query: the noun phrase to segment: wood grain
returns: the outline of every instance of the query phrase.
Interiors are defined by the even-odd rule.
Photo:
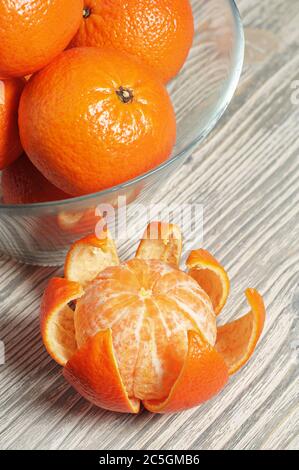
[[[232,296],[221,318],[221,323],[245,311],[244,289],[249,286],[256,287],[264,295],[268,314],[264,335],[251,362],[238,374],[232,378],[229,385],[220,396],[200,408],[172,416],[155,416],[145,412],[137,416],[123,416],[97,409],[82,399],[65,383],[60,370],[48,356],[41,343],[37,314],[42,291],[50,275],[59,273],[61,269],[28,267],[0,255],[0,339],[6,344],[6,364],[0,367],[0,449],[265,449],[299,449],[298,355],[299,289],[298,273],[299,257],[299,142],[298,138],[299,106],[291,103],[292,83],[299,78],[298,31],[299,5],[292,0],[238,0],[247,34],[247,60],[235,99],[218,127],[181,170],[156,197],[156,201],[170,203],[175,199],[203,204],[204,210],[204,246],[215,254],[227,267],[232,280]],[[121,248],[123,256],[129,256],[134,249],[125,243]],[[194,247],[200,240],[193,240]]]

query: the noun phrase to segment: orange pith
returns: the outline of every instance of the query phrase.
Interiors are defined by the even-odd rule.
[[[216,326],[214,314],[209,298],[191,277],[171,266],[157,260],[141,260],[135,259],[122,264],[118,267],[107,268],[91,283],[86,288],[84,296],[79,300],[75,312],[75,328],[78,347],[83,346],[87,339],[100,331],[111,327],[114,349],[120,372],[129,396],[141,399],[163,399],[167,396],[183,365],[187,353],[188,343],[187,333],[190,329],[201,331],[209,343],[214,344],[216,339]]]
[[[177,74],[184,63],[192,43],[194,32],[192,12],[189,0],[149,0],[130,0],[125,2],[121,0],[84,0],[84,7],[81,27],[72,41],[71,46],[84,46],[111,47],[128,53],[139,58],[147,64],[166,82]]]
[[[87,284],[97,276],[102,271],[107,267],[117,265],[119,264],[119,260],[114,242],[111,237],[109,231],[102,232],[102,238],[98,238],[94,235],[88,236],[73,244],[66,257],[64,272],[66,278],[72,281],[78,282],[83,286]]]
[[[168,94],[165,88],[146,66],[128,56],[113,50],[84,47],[67,50],[61,54],[49,65],[33,76],[27,84],[21,98],[19,112],[19,125],[22,144],[31,161],[48,180],[67,193],[75,196],[99,191],[131,179],[155,167],[167,159],[170,155],[176,139],[176,124],[174,111]]]
[[[178,266],[180,261],[182,250],[182,239],[181,232],[178,226],[171,224],[156,222],[150,223],[145,231],[141,242],[136,253],[136,258],[147,259],[159,259],[164,262]]]
[[[25,81],[21,79],[10,79],[6,80],[0,80],[0,171],[5,168],[20,156],[22,152],[22,148],[19,136],[18,123],[18,109],[20,97],[25,84]]]
[[[109,232],[105,241],[97,241],[91,236],[75,243],[71,249],[66,264],[66,274],[83,270],[90,263],[89,248],[99,247],[92,262],[98,266],[94,271],[89,270],[83,286],[68,279],[53,279],[47,288],[42,301],[41,322],[43,339],[49,353],[60,364],[65,366],[64,375],[76,390],[95,405],[114,411],[137,413],[141,402],[148,410],[155,413],[177,412],[200,404],[218,394],[228,381],[228,377],[236,372],[248,361],[254,350],[262,332],[265,320],[265,309],[262,297],[255,289],[246,289],[246,296],[251,308],[248,314],[229,324],[216,328],[216,317],[207,291],[213,294],[210,283],[213,278],[218,285],[222,283],[224,270],[211,254],[203,250],[197,250],[191,253],[187,264],[207,273],[206,292],[197,281],[176,266],[180,260],[180,253],[170,265],[164,261],[172,250],[165,250],[173,241],[171,235],[175,232],[181,240],[179,227],[158,223],[159,228],[164,225],[164,238],[159,230],[160,242],[151,245],[151,240],[142,240],[137,252],[139,257],[111,267],[106,267],[107,260],[115,256],[115,247],[111,242]],[[157,228],[157,223],[152,223],[147,229],[147,233],[153,228]],[[219,279],[210,276],[210,271],[218,275]],[[153,259],[149,257],[151,246]],[[103,256],[103,250],[111,251]],[[82,252],[76,255],[81,247]]]
[[[16,1],[0,0],[0,78],[15,77],[21,77],[35,72],[47,64],[66,47],[78,29],[81,20],[83,0],[36,0]]]

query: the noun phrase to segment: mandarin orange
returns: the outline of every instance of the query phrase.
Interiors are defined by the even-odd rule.
[[[0,0],[0,78],[25,76],[37,71],[47,64],[67,46],[79,27],[83,8],[83,0],[36,0],[16,1]]]
[[[67,193],[77,195],[95,192],[129,180],[157,166],[168,158],[175,142],[176,132],[175,114],[167,91],[146,66],[118,51],[86,47],[72,49],[64,52],[48,66],[30,79],[22,95],[19,112],[19,125],[22,144],[30,159],[48,180]]]
[[[97,406],[116,411],[138,413],[141,401],[148,410],[156,413],[175,412],[198,405],[216,395],[225,385],[229,377],[241,368],[253,353],[264,326],[265,310],[262,297],[253,289],[246,289],[246,296],[251,308],[250,312],[237,320],[216,329],[216,316],[213,310],[213,303],[219,311],[225,303],[227,292],[225,270],[211,254],[204,250],[196,250],[189,255],[188,268],[199,270],[197,274],[205,272],[209,282],[203,282],[203,276],[192,277],[179,270],[181,234],[177,226],[164,223],[150,223],[137,251],[138,258],[119,264],[115,246],[108,230],[104,231],[99,241],[92,235],[78,241],[72,246],[66,259],[64,279],[55,278],[50,281],[44,294],[41,309],[41,329],[44,343],[49,353],[64,369],[64,375],[80,394]],[[157,239],[148,239],[150,233],[157,233]],[[211,287],[214,280],[217,285],[216,290]]]
[[[118,50],[123,51],[138,57],[154,69],[165,83],[176,75],[184,64],[192,43],[194,32],[193,16],[189,0],[153,0],[149,2],[145,0],[129,0],[125,2],[121,0],[84,0],[84,9],[80,28],[72,41],[71,46],[79,47],[83,46],[112,47]]]
[[[15,79],[0,80],[0,171],[7,166],[22,154],[22,148],[19,136],[18,123],[18,109],[20,97],[25,84],[25,80],[14,78]]]

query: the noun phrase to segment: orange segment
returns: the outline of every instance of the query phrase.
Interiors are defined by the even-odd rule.
[[[53,184],[68,194],[78,196],[94,193],[126,182],[153,169],[168,159],[171,154],[176,141],[176,123],[175,114],[171,100],[165,87],[156,75],[141,61],[111,48],[83,47],[66,50],[60,54],[28,82],[21,97],[19,111],[19,123],[20,137],[24,150],[38,170]],[[101,1],[101,8],[110,8],[105,0],[105,7]]]
[[[100,332],[88,339],[86,343],[75,354],[66,365],[63,372],[65,377],[74,388],[85,398],[95,405],[113,411],[128,413],[138,413],[140,405],[138,400],[134,399],[130,400],[124,387],[122,379],[119,372],[113,350],[111,329]]]
[[[50,281],[44,293],[41,305],[40,321],[41,323],[41,331],[44,344],[48,352],[57,363],[63,366],[74,353],[77,348],[74,326],[74,313],[68,304],[77,299],[83,295],[83,290],[80,284],[59,278],[53,278]]]
[[[157,259],[170,264],[179,265],[182,251],[182,235],[179,227],[173,224],[170,224],[158,222],[152,222],[147,227],[143,235],[142,241],[141,241],[136,253],[136,257],[142,259]]]
[[[88,236],[74,243],[71,247],[66,257],[64,273],[67,279],[78,282],[84,286],[89,282],[96,278],[99,273],[109,266],[114,266],[119,264],[119,260],[115,244],[108,231],[105,231],[106,236],[103,238],[98,238],[94,235]]]
[[[219,353],[223,356],[229,370],[229,374],[231,375],[238,371],[249,359],[253,353],[262,332],[265,320],[265,308],[263,300],[259,293],[254,289],[246,289],[246,296],[251,307],[251,311],[246,315],[232,322],[218,328],[218,332],[217,341],[215,347]]]
[[[227,273],[218,261],[207,251],[203,249],[199,249],[191,252],[187,260],[186,264],[189,270],[188,274],[193,277],[209,296],[213,305],[215,314],[218,315],[224,307],[228,297],[230,289],[230,282]]]
[[[159,413],[177,412],[194,407],[208,400],[218,393],[224,387],[228,380],[228,372],[227,367],[222,357],[204,338],[199,332],[188,331],[188,352],[181,372],[177,380],[172,388],[168,397],[165,401],[144,401],[143,403],[146,409],[152,412]]]

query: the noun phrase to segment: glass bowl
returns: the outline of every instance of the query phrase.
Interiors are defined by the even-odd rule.
[[[125,196],[128,204],[134,202],[148,204],[152,197],[172,174],[177,171],[198,145],[216,125],[232,98],[238,83],[242,69],[244,53],[244,39],[242,25],[237,8],[233,0],[191,0],[195,24],[195,38],[188,59],[179,75],[167,85],[176,111],[178,131],[176,144],[170,159],[155,169],[132,180],[107,190],[85,196],[56,202],[20,205],[8,205],[0,204],[0,251],[26,263],[51,266],[63,264],[65,252],[73,241],[89,233],[94,233],[98,218],[95,214],[95,209],[100,206],[103,212],[107,204],[115,207],[120,196]]]

